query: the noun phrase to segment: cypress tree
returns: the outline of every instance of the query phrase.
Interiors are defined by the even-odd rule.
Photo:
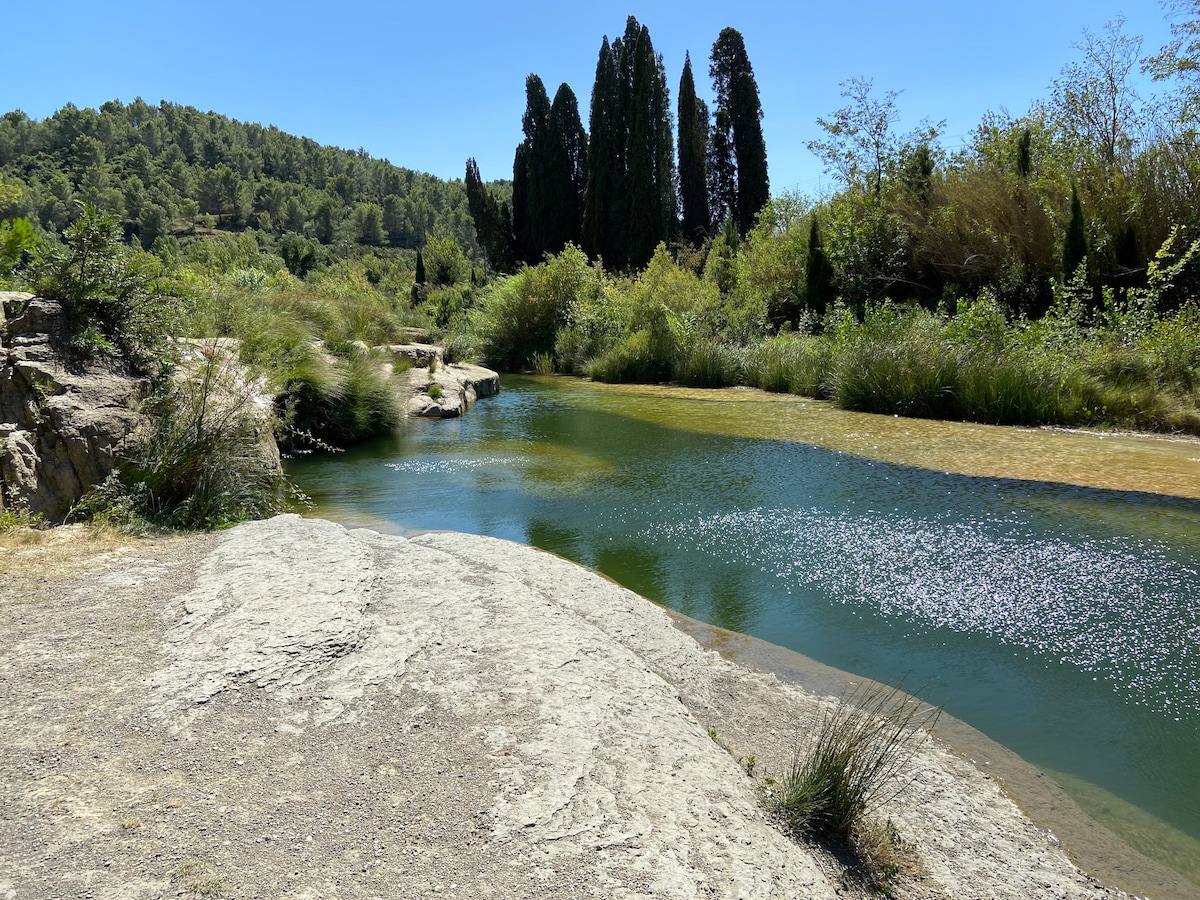
[[[676,190],[674,172],[674,154],[667,85],[661,57],[655,55],[648,29],[642,26],[633,49],[632,84],[628,117],[629,127],[628,150],[629,250],[628,263],[637,269],[648,263],[658,243],[669,238],[676,223]]]
[[[824,316],[828,301],[832,292],[833,270],[823,249],[817,216],[814,214],[811,220],[805,274],[805,307],[817,316]]]
[[[579,245],[581,241],[583,195],[585,189],[587,165],[587,136],[582,127],[575,93],[564,82],[559,88],[550,109],[547,155],[546,188],[547,214],[546,245],[543,252],[558,253],[568,243]]]
[[[696,95],[690,55],[685,54],[685,62],[679,89],[678,105],[679,157],[678,171],[682,214],[682,232],[685,239],[694,243],[700,242],[709,229],[710,221],[707,175],[707,157],[709,127],[707,106]]]
[[[414,284],[418,286],[424,286],[426,283],[426,273],[424,264],[422,251],[418,249],[416,260],[414,278]]]
[[[1088,250],[1085,222],[1075,183],[1072,183],[1071,210],[1069,223],[1064,237],[1063,254],[1063,276],[1064,282],[1069,281],[1075,274],[1077,269],[1087,256]]]
[[[1018,138],[1017,149],[1017,160],[1016,167],[1019,178],[1026,179],[1032,171],[1032,156],[1031,151],[1032,133],[1030,128],[1026,127]]]
[[[605,36],[600,49],[591,100],[587,169],[583,216],[583,246],[589,256],[602,258],[609,266],[620,267],[623,261],[619,242],[621,231],[616,226],[621,220],[621,187],[623,179],[621,120],[618,91],[618,62]]]
[[[736,215],[737,195],[737,172],[733,154],[728,112],[719,106],[715,114],[707,161],[707,169],[709,196],[710,230],[719,230]]]
[[[551,105],[542,80],[535,74],[530,74],[526,80],[527,107],[522,120],[524,140],[518,149],[514,165],[514,220],[516,244],[521,260],[535,265],[546,251],[553,251],[554,238],[551,230],[554,224],[550,208],[553,193],[551,184],[555,143],[551,134],[550,115]],[[520,199],[518,203],[517,184],[519,180],[523,181]]]
[[[466,163],[465,191],[467,196],[468,208],[474,222],[478,241],[493,269],[498,272],[511,272],[513,267],[513,237],[506,204],[503,209],[483,183],[475,160],[471,158]]]
[[[512,206],[511,210],[514,256],[516,262],[528,262],[533,255],[530,249],[526,221],[529,210],[527,148],[524,142],[517,146],[514,156]]]
[[[757,86],[741,34],[733,28],[724,28],[712,48],[710,71],[717,97],[717,131],[722,132],[732,148],[736,172],[736,204],[732,210],[740,234],[745,235],[758,213],[769,200],[769,184],[765,144],[761,126],[762,112]]]

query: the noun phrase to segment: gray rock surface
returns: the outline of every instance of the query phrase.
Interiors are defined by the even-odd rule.
[[[593,573],[528,547],[468,535],[428,534],[408,539],[285,516],[113,555],[84,578],[53,583],[30,599],[0,590],[0,724],[7,746],[0,758],[0,897],[92,896],[146,898],[192,894],[246,898],[830,898],[856,895],[831,861],[781,836],[732,750],[774,764],[821,714],[827,701],[725,660],[674,628],[663,610]],[[983,774],[931,743],[914,762],[915,795],[891,811],[923,853],[929,875],[900,883],[896,896],[911,898],[1106,898]]]
[[[463,415],[471,405],[479,399],[495,395],[500,391],[499,375],[490,369],[465,363],[441,363],[440,348],[433,348],[439,350],[432,372],[429,363],[409,369],[406,373],[410,396],[406,410],[410,416],[433,418],[453,418]]]
[[[62,329],[62,310],[58,303],[21,294],[8,293],[0,296],[6,320],[0,339],[0,489],[3,505],[42,515],[49,521],[59,521],[89,488],[105,480],[129,436],[148,421],[139,410],[150,389],[149,379],[132,374],[122,365],[106,360],[71,364],[55,342]]]

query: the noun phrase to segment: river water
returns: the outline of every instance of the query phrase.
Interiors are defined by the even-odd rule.
[[[571,379],[506,377],[503,391],[456,420],[407,422],[403,432],[340,455],[290,462],[289,473],[325,516],[350,524],[479,533],[528,543],[582,563],[685,615],[789,648],[837,669],[923,687],[922,695],[1054,777],[1080,805],[1137,849],[1200,883],[1200,443],[1011,429],[845,413],[822,403],[746,390],[711,391],[595,385]]]

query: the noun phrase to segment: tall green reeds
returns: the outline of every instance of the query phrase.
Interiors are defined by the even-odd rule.
[[[911,759],[940,714],[940,709],[930,708],[891,684],[862,689],[844,698],[826,713],[807,746],[798,748],[791,767],[777,787],[773,805],[786,831],[799,838],[813,837],[851,844],[867,824],[868,813],[883,801],[899,794],[908,784],[907,770]]]

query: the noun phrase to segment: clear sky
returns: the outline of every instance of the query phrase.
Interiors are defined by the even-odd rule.
[[[1169,25],[1157,0],[937,0],[933,2],[706,2],[534,2],[496,3],[423,0],[419,3],[359,2],[330,3],[209,0],[203,3],[12,2],[0,17],[6,36],[6,69],[0,77],[0,112],[18,109],[39,120],[67,103],[93,108],[108,100],[166,100],[265,124],[446,178],[462,178],[466,157],[475,156],[485,179],[510,178],[514,148],[520,139],[526,74],[540,74],[551,96],[564,80],[578,96],[585,125],[601,36],[619,36],[630,13],[649,28],[656,50],[663,55],[674,106],[685,51],[690,51],[700,96],[711,99],[708,54],[721,28],[731,26],[742,32],[759,86],[772,190],[817,193],[830,185],[805,144],[821,133],[815,121],[842,106],[838,83],[852,77],[873,78],[877,92],[899,90],[900,130],[945,118],[944,147],[957,150],[988,110],[1023,114],[1034,100],[1050,98],[1050,84],[1073,58],[1085,27],[1097,33],[1118,14],[1127,17],[1126,33],[1144,36],[1144,55],[1158,50],[1169,38]]]

